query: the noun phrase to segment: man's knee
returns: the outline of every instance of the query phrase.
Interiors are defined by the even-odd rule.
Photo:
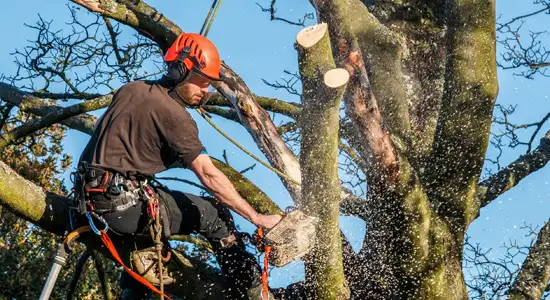
[[[219,243],[220,240],[229,236],[235,231],[234,221],[228,209],[217,203],[216,203],[214,199],[203,198],[192,194],[184,194],[194,205],[199,212],[200,216],[200,223],[198,227],[199,233],[203,235],[212,242]]]

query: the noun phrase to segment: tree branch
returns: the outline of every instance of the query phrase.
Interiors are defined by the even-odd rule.
[[[19,107],[20,110],[32,113],[38,116],[45,116],[51,113],[59,112],[64,109],[54,104],[49,104],[44,100],[36,97],[28,93],[21,91],[15,87],[4,83],[0,83],[0,98],[14,105]],[[94,116],[86,114],[81,114],[62,121],[60,123],[69,127],[88,134],[91,135],[93,131],[93,127],[95,123],[96,119]],[[106,97],[106,101],[111,102]]]
[[[277,10],[275,8],[276,0],[271,0],[271,3],[269,8],[265,8],[258,3],[256,2],[257,5],[261,8],[262,12],[269,12],[272,21],[282,21],[289,24],[299,26],[305,27],[305,21],[309,19],[313,21],[314,17],[313,13],[305,13],[303,18],[298,20],[297,22],[288,20],[289,19],[281,18],[276,16],[276,12]]]
[[[507,26],[521,19],[527,18],[538,14],[546,11],[550,10],[550,6],[546,6],[546,7],[528,14],[523,15],[512,18],[511,20],[503,24],[498,24],[498,28],[496,30],[498,31]]]
[[[441,206],[440,212],[451,220],[451,224],[463,228],[475,219],[479,209],[475,207],[475,191],[483,165],[483,160],[488,145],[493,107],[498,91],[496,66],[495,25],[495,7],[494,0],[486,1],[460,0],[449,2],[448,37],[448,48],[444,93],[437,126],[429,177],[426,181],[435,201]]]
[[[102,257],[97,251],[91,250],[90,250],[98,276],[102,290],[102,293],[105,300],[109,300],[114,299],[111,289],[111,285],[108,278],[105,275],[105,269],[103,264],[104,262]]]
[[[346,14],[346,5],[340,1],[333,2],[329,1],[311,0],[318,12],[319,19],[328,23],[331,36],[332,48],[339,50],[334,53],[337,65],[344,67],[350,74],[350,80],[344,98],[346,112],[352,121],[360,138],[358,142],[364,145],[361,149],[357,149],[363,158],[367,159],[369,170],[367,175],[371,184],[383,183],[391,186],[397,183],[398,167],[397,154],[389,134],[385,129],[382,123],[382,116],[378,104],[371,87],[361,50],[356,37],[351,29],[351,23]]]
[[[7,133],[3,134],[0,138],[0,150],[4,149],[7,146],[21,138],[26,136],[40,129],[48,127],[63,120],[65,120],[76,115],[106,107],[111,103],[112,95],[107,95],[96,99],[83,102],[51,112],[43,116],[42,118],[30,121],[18,127]]]
[[[166,51],[173,42],[182,31],[178,26],[168,19],[161,13],[143,1],[123,0],[109,0],[105,1],[97,0],[70,0],[75,3],[89,10],[100,14],[132,27],[141,34],[155,41],[163,51]]]
[[[531,299],[541,299],[542,296],[550,280],[550,219],[539,232],[537,240],[530,250],[528,255],[523,264],[520,272],[511,287],[508,294],[510,300]]]
[[[70,286],[69,286],[66,299],[73,299],[74,293],[75,293],[78,282],[86,265],[86,263],[91,254],[91,250],[87,248],[86,248],[79,258],[76,265],[75,264],[75,269],[73,274],[73,278],[71,280]]]
[[[541,139],[540,144],[535,150],[523,155],[513,162],[508,166],[480,183],[477,189],[477,197],[481,207],[485,206],[498,197],[515,186],[526,177],[544,167],[550,159],[550,131],[548,131],[545,136]]]
[[[403,53],[406,48],[404,39],[379,21],[360,0],[351,0],[347,6],[345,13],[348,19],[353,21],[349,22],[349,29],[357,39],[359,49],[365,62],[365,67],[368,73],[373,95],[380,110],[385,128],[394,136],[408,143],[411,132],[411,128],[408,99],[402,67]]]

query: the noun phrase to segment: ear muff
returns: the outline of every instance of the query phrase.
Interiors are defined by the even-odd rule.
[[[180,52],[178,56],[177,60],[173,61],[168,64],[168,70],[166,76],[169,80],[173,80],[177,84],[183,81],[187,76],[189,72],[187,66],[183,63],[185,59],[189,57],[191,49],[190,47],[184,47]]]
[[[179,63],[175,62],[176,63],[170,63],[168,66],[167,75],[166,73],[166,78],[175,83],[179,83],[185,79],[188,72],[185,66]]]

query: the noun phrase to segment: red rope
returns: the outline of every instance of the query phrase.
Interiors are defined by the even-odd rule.
[[[157,288],[144,278],[127,267],[123,262],[115,248],[111,240],[105,231],[101,230],[101,234],[100,238],[109,251],[113,257],[132,277],[138,281],[143,284],[154,292],[163,296],[170,300],[172,299],[159,290]],[[162,278],[159,279],[162,280]]]

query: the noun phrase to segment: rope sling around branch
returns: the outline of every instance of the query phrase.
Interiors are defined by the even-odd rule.
[[[201,109],[197,108],[195,110],[215,129],[227,139],[244,152],[251,157],[281,177],[285,179],[290,182],[299,186],[301,185],[300,181],[293,178],[279,170],[271,166],[256,156],[246,149],[233,139],[214,123],[212,121]],[[205,20],[201,29],[200,34],[206,37],[211,27],[219,9],[220,5],[223,0],[214,0],[214,1]],[[219,93],[224,97],[223,93]]]

